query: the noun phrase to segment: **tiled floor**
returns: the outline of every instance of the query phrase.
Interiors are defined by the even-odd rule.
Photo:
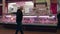
[[[24,34],[60,34],[60,30],[59,29],[57,33],[46,32],[42,32],[32,31],[24,31]],[[15,30],[11,29],[4,29],[1,25],[0,28],[0,34],[15,34]],[[20,34],[20,32],[18,33]]]
[[[40,32],[28,31],[24,31],[24,34],[54,34],[56,33],[44,32]],[[2,29],[1,31],[0,29],[0,34],[14,34],[15,32],[15,30],[14,30]],[[20,32],[19,31],[19,33],[20,33]]]

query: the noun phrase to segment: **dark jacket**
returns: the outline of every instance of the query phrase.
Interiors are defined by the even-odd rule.
[[[16,15],[16,20],[17,24],[18,22],[22,22],[23,16],[22,10],[18,9]]]
[[[59,26],[60,24],[60,12],[58,15],[57,13],[58,24]]]

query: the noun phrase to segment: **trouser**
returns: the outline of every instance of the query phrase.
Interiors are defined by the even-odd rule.
[[[25,34],[23,32],[22,24],[18,23],[17,26],[15,34],[19,34],[18,33],[20,30],[21,34]]]
[[[56,31],[56,33],[58,29],[59,31],[60,26],[60,22],[57,23]]]
[[[58,21],[57,25],[57,29],[59,29],[60,27],[60,21]]]

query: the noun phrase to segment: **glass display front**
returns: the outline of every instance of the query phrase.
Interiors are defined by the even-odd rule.
[[[49,25],[48,24],[52,26],[52,25],[55,26],[57,25],[57,20],[55,16],[54,15],[52,16],[38,16],[40,17],[34,16],[23,16],[23,18],[22,23],[26,25],[43,25],[41,24],[45,25]],[[3,22],[10,24],[16,24],[16,15],[5,15],[5,18],[4,16]]]

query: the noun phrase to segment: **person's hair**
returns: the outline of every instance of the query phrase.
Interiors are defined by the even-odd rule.
[[[21,10],[23,9],[23,6],[21,6],[19,7],[17,8]]]

